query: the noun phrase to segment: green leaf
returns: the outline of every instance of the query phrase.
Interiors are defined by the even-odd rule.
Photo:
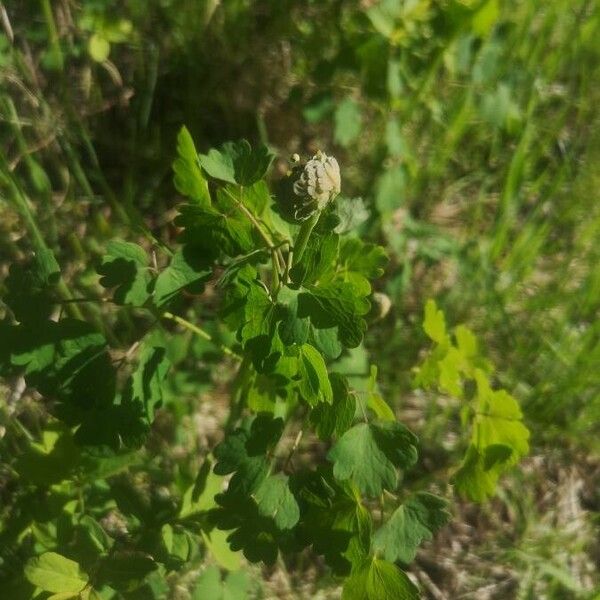
[[[336,281],[331,283],[310,287],[308,291],[301,293],[298,300],[298,314],[300,318],[309,317],[313,326],[318,329],[325,329],[337,327],[339,340],[345,347],[352,348],[359,345],[366,329],[366,322],[361,317],[368,313],[370,306],[361,289],[353,283],[349,282]]]
[[[258,507],[259,513],[263,516],[272,518],[279,529],[291,529],[298,522],[300,514],[298,505],[294,496],[290,490],[288,483],[288,478],[280,474],[269,477],[265,479],[256,492],[255,497]]]
[[[367,402],[368,408],[373,411],[378,418],[385,421],[395,421],[396,419],[395,414],[378,392],[377,381],[377,375],[378,371],[376,365],[371,365],[370,370],[370,375],[368,387]]]
[[[333,393],[333,404],[320,403],[311,410],[310,417],[311,422],[315,428],[317,433],[322,440],[328,440],[335,434],[338,438],[345,433],[350,427],[354,419],[356,408],[356,403],[354,395],[349,393],[347,381],[344,377],[336,373],[331,373],[329,376]]]
[[[228,573],[222,581],[220,570],[215,566],[209,566],[201,573],[195,588],[192,594],[192,600],[246,600],[249,598],[248,594],[253,585],[249,573],[241,570],[236,570]]]
[[[82,590],[87,584],[89,579],[87,574],[82,571],[76,562],[54,552],[48,552],[36,557],[30,559],[25,566],[24,571],[27,580],[35,586],[45,591],[57,593],[64,592],[76,593]]]
[[[333,399],[333,394],[326,367],[323,357],[314,347],[309,344],[303,344],[300,349],[299,370],[298,374],[300,378],[298,386],[300,393],[306,402],[312,406],[314,406],[322,402],[332,405]]]
[[[310,327],[310,322],[308,318],[298,318],[298,298],[299,292],[284,285],[280,290],[277,298],[279,307],[282,314],[281,322],[279,326],[279,334],[282,341],[285,345],[290,346],[295,344],[300,345],[304,344],[308,339]]]
[[[318,329],[312,326],[311,323],[309,330],[309,335],[308,342],[312,345],[329,359],[335,359],[339,357],[343,350],[343,348],[338,338],[338,331],[337,327]]]
[[[368,560],[345,581],[341,600],[418,600],[420,595],[417,589],[405,573],[389,562],[373,558]]]
[[[348,272],[358,273],[369,279],[377,278],[382,276],[389,259],[384,248],[377,245],[364,243],[358,238],[352,238],[348,237],[343,239],[340,246],[339,261],[342,268]]]
[[[434,341],[439,344],[443,344],[447,338],[447,334],[445,320],[443,311],[437,308],[436,302],[432,299],[428,299],[425,306],[425,316],[423,326],[425,333]]]
[[[227,539],[231,532],[214,528],[209,532],[202,531],[202,537],[210,553],[215,561],[223,568],[229,570],[234,570],[239,569],[241,562],[241,553],[230,549]]]
[[[339,237],[337,234],[331,234],[321,235],[314,232],[311,236],[300,261],[290,271],[290,276],[293,282],[297,285],[310,285],[315,283],[324,275],[334,269],[336,260],[338,255]]]
[[[180,213],[174,222],[177,226],[185,228],[180,240],[185,244],[189,244],[202,250],[205,254],[207,262],[223,253],[231,257],[249,253],[255,249],[255,243],[251,224],[248,220],[236,207],[232,201],[223,196],[222,192],[217,194],[221,199],[218,205],[224,205],[224,208],[208,208],[190,204],[180,207]]]
[[[102,559],[99,566],[98,577],[99,581],[121,591],[131,591],[139,587],[143,582],[146,576],[158,567],[157,563],[148,555],[142,552],[133,550],[118,550]]]
[[[173,169],[175,174],[174,181],[176,189],[183,195],[193,200],[199,205],[206,208],[211,207],[211,200],[207,182],[201,170],[197,152],[192,138],[186,127],[182,127],[177,136],[177,149],[178,157],[173,164]]]
[[[79,521],[80,525],[86,533],[88,537],[98,551],[99,552],[105,552],[112,546],[112,540],[106,533],[102,527],[94,518],[89,515],[83,515]]]
[[[472,426],[471,442],[461,466],[453,477],[453,482],[460,494],[476,502],[483,502],[494,493],[499,477],[529,452],[529,431],[522,421],[522,413],[516,400],[504,390],[492,390],[486,375],[481,369],[475,369],[475,376],[477,387],[476,403],[477,407]]]
[[[253,563],[261,561],[271,566],[276,560],[281,539],[281,533],[272,518],[262,516],[254,499],[249,496],[237,493],[231,493],[229,489],[226,493],[218,495],[217,498],[220,508],[213,511],[212,516],[218,528],[230,532],[227,537],[231,550],[236,551],[242,550],[246,559]]]
[[[328,454],[328,459],[334,463],[333,475],[340,481],[351,479],[366,496],[378,497],[384,489],[395,491],[398,481],[397,468],[407,469],[415,464],[417,457],[416,436],[400,423],[378,421],[370,423],[361,423],[356,425],[342,436]]]
[[[235,142],[229,142],[222,145],[220,150],[212,149],[205,155],[198,156],[202,167],[210,177],[230,183],[249,186],[261,179],[266,173],[273,159],[272,155],[266,146],[262,145],[254,151],[246,140]]]
[[[268,474],[268,468],[265,456],[268,449],[274,447],[280,437],[283,430],[283,420],[268,414],[259,414],[252,422],[251,427],[239,428],[225,437],[223,441],[215,447],[214,454],[217,462],[214,468],[214,473],[220,475],[235,473],[230,482],[228,490],[248,495],[256,491]]]
[[[430,540],[437,531],[448,522],[451,516],[447,511],[447,502],[443,499],[425,492],[419,492],[404,502],[401,506],[396,509],[388,521],[375,533],[373,546],[375,551],[382,553],[385,559],[391,562],[399,561],[405,564],[412,562],[422,541]]]
[[[253,586],[251,578],[248,572],[240,570],[228,573],[224,581],[223,600],[246,600],[249,598],[248,594]]]
[[[509,465],[509,461],[513,453],[512,448],[501,445],[486,446],[481,452],[476,444],[470,444],[460,467],[452,478],[452,482],[460,495],[476,502],[483,502],[494,495],[499,478]]]
[[[43,249],[36,253],[34,259],[25,264],[14,263],[10,266],[8,275],[5,280],[6,290],[2,300],[10,307],[17,321],[22,322],[45,321],[50,315],[53,309],[52,295],[53,287],[58,281],[60,277],[60,269],[51,251]]]
[[[143,344],[139,354],[139,361],[136,370],[133,372],[131,380],[131,401],[138,402],[143,406],[147,418],[150,423],[154,420],[154,410],[161,405],[163,398],[163,382],[170,368],[170,362],[166,355],[166,348]]]
[[[312,545],[314,552],[324,556],[327,563],[337,575],[346,575],[367,557],[371,544],[371,519],[369,511],[363,506],[353,486],[338,483],[333,477],[330,469],[319,468],[311,472],[300,472],[294,475],[291,482],[292,487],[301,509],[301,519],[296,529],[298,539],[306,546]]]
[[[72,411],[77,410],[90,410],[95,407],[104,407],[111,404],[114,398],[116,374],[109,355],[106,340],[86,322],[70,319],[64,319],[58,322],[46,321],[38,324],[22,325],[12,328],[13,342],[11,361],[13,365],[24,368],[25,377],[28,385],[38,390],[42,395],[53,397],[70,406],[69,420],[77,421],[80,416]],[[57,406],[57,410],[67,410],[66,406]]]
[[[150,272],[148,258],[144,249],[134,243],[114,240],[107,245],[107,253],[97,271],[101,275],[100,284],[106,288],[116,288],[113,296],[116,303],[121,304],[129,304],[135,306],[143,306],[151,295],[151,288],[152,276]]]
[[[215,600],[223,600],[223,594],[220,569],[214,565],[210,565],[205,568],[199,576],[195,586],[191,595],[192,600],[204,600],[208,599]]]
[[[184,290],[196,294],[202,293],[205,284],[210,278],[212,274],[211,260],[207,259],[206,255],[200,249],[188,244],[182,249],[178,250],[172,258],[170,264],[158,276],[155,283],[153,295],[154,303],[159,307],[171,301]]]
[[[335,125],[334,132],[334,141],[344,147],[348,146],[360,135],[362,114],[358,104],[353,98],[345,98],[337,107],[334,116]]]

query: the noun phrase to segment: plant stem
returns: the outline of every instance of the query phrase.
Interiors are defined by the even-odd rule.
[[[294,253],[292,262],[292,266],[298,263],[301,259],[311,234],[320,217],[320,211],[316,211],[309,219],[303,222],[300,229],[293,249]]]
[[[175,322],[217,346],[224,354],[241,361],[242,357],[228,347],[221,344],[214,340],[214,339],[209,333],[183,318],[168,311],[162,313],[162,317]]]
[[[279,249],[276,247],[271,238],[248,208],[225,187],[222,187],[223,191],[234,201],[241,212],[248,218],[271,251],[271,255],[273,272],[273,292],[276,293],[280,285],[280,273],[282,273],[285,267],[285,263]],[[240,196],[243,192],[243,187],[240,186]]]

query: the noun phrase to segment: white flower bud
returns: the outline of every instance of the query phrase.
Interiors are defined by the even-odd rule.
[[[341,180],[339,166],[337,160],[333,157],[327,155],[319,150],[316,155],[306,163],[299,177],[295,182],[293,186],[294,193],[298,196],[316,201],[318,209],[321,210],[340,193],[341,187]]]

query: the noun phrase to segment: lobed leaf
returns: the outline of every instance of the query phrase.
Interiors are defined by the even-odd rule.
[[[396,489],[398,481],[397,468],[407,469],[414,465],[417,459],[416,436],[400,423],[385,421],[376,421],[371,423],[359,423],[345,433],[328,453],[328,459],[334,463],[333,474],[339,481],[352,480],[365,495],[372,497],[378,497],[384,489],[392,491]]]
[[[385,559],[391,562],[399,561],[407,565],[414,560],[418,548],[422,541],[433,539],[434,534],[449,521],[451,515],[446,510],[447,502],[441,498],[425,492],[418,492],[397,508],[392,515],[375,534],[373,542],[374,550],[381,553]]]

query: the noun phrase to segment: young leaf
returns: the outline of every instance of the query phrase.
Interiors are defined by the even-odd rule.
[[[106,288],[116,288],[113,295],[116,303],[121,304],[130,304],[134,306],[143,306],[151,294],[150,285],[153,279],[149,269],[148,258],[144,249],[134,243],[114,240],[107,245],[107,253],[97,271],[101,275],[100,284]]]
[[[444,499],[425,492],[419,492],[403,503],[382,526],[375,534],[373,546],[375,551],[381,552],[386,560],[393,562],[399,561],[405,564],[410,563],[415,558],[418,547],[422,541],[432,539],[434,534],[450,520],[450,514],[446,511],[447,503]]]
[[[425,332],[431,339],[439,344],[444,343],[447,337],[445,320],[443,311],[439,310],[434,300],[430,299],[426,301],[425,312],[425,317],[423,325],[423,328]]]
[[[517,401],[504,390],[492,390],[486,375],[481,369],[475,369],[475,376],[477,387],[477,410],[472,426],[471,443],[463,462],[453,478],[458,492],[474,501],[481,502],[494,493],[499,476],[529,452],[529,431],[522,422],[522,414]]]
[[[417,589],[405,573],[389,562],[375,558],[370,558],[345,581],[341,600],[418,600],[420,595]]]
[[[29,582],[45,591],[57,593],[63,592],[76,594],[84,588],[88,582],[88,575],[82,571],[76,562],[54,552],[47,552],[39,556],[29,560],[24,569],[25,575]]]
[[[378,497],[384,489],[392,491],[396,489],[398,479],[397,468],[407,469],[415,464],[417,457],[416,436],[403,425],[396,422],[377,421],[370,423],[359,423],[346,432],[329,452],[328,457],[334,464],[333,475],[340,481],[351,479],[366,496]]]
[[[177,190],[183,195],[193,200],[199,205],[205,207],[210,207],[211,203],[210,195],[207,182],[202,173],[198,156],[192,137],[184,125],[179,132],[177,138],[177,150],[178,158],[173,162],[174,178],[174,183]]]
[[[470,444],[459,468],[452,478],[452,482],[460,495],[476,502],[483,502],[494,495],[499,477],[510,465],[509,461],[513,454],[512,448],[501,445],[486,446],[481,452],[476,444]]]

